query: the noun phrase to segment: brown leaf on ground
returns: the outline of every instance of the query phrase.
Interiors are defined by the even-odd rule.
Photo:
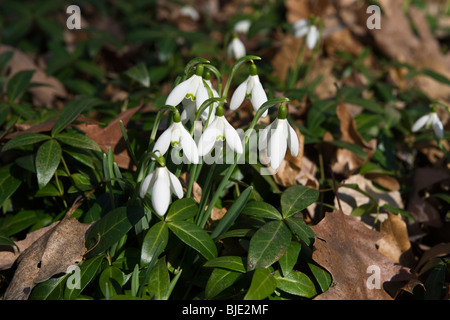
[[[76,264],[81,261],[86,251],[85,244],[85,237],[92,224],[85,224],[81,223],[76,219],[71,217],[72,213],[81,205],[81,201],[76,201],[72,207],[61,221],[51,228],[29,246],[26,250],[22,252],[18,259],[18,265],[13,278],[4,295],[4,300],[26,300],[35,284],[45,281],[52,277],[53,275],[67,271],[68,267]]]
[[[142,108],[142,104],[138,106],[122,112],[105,127],[103,128],[96,124],[83,124],[76,126],[81,130],[85,132],[87,136],[93,139],[100,147],[106,153],[111,146],[114,154],[114,160],[120,168],[135,170],[135,166],[132,162],[124,139],[122,133],[120,126],[120,120],[126,128],[128,122],[132,116]]]
[[[193,183],[191,195],[188,196],[190,196],[199,204],[202,196],[202,189],[200,185],[195,181]],[[181,174],[180,174],[179,178],[183,188],[184,192],[186,193],[188,185],[189,185],[190,177],[189,173],[185,172]]]
[[[324,219],[316,225],[311,227],[316,235],[316,240],[314,244],[313,260],[330,272],[333,280],[331,287],[325,292],[317,296],[315,300],[392,300],[393,292],[388,293],[385,288],[399,281],[407,281],[413,277],[409,271],[377,251],[376,242],[383,237],[382,233],[369,229],[360,221],[353,217],[348,216],[339,211],[333,211],[326,214]],[[379,288],[373,277],[379,275]],[[373,272],[379,268],[379,274]]]
[[[67,98],[67,93],[65,88],[59,80],[46,74],[45,70],[41,68],[27,55],[23,52],[10,46],[4,45],[0,45],[0,54],[11,51],[14,53],[9,65],[10,70],[9,73],[9,77],[11,77],[18,72],[25,70],[33,70],[35,71],[30,82],[43,84],[45,86],[37,86],[29,89],[29,91],[33,97],[33,104],[37,106],[44,106],[48,108],[54,107],[54,101],[58,98]]]

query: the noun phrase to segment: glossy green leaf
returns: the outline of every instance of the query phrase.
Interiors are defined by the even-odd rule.
[[[144,238],[142,245],[140,261],[140,265],[143,267],[148,265],[156,255],[156,258],[165,248],[168,242],[169,234],[169,230],[167,225],[164,221],[160,221],[152,226],[147,232]],[[155,249],[160,245],[159,251],[155,253]]]
[[[332,282],[332,278],[330,273],[321,267],[316,265],[312,263],[308,263],[308,265],[311,271],[318,283],[323,293],[324,292],[330,287],[330,286]]]
[[[263,201],[253,201],[248,203],[245,207],[242,213],[251,216],[255,216],[263,218],[278,220],[280,220],[283,218],[277,209],[271,205]]]
[[[205,291],[205,298],[210,300],[226,289],[233,285],[234,282],[242,276],[242,273],[230,270],[223,269],[219,268],[214,268],[206,284]]]
[[[7,85],[7,93],[8,101],[11,103],[15,101],[18,98],[26,91],[29,86],[30,82],[35,70],[24,70],[16,73],[12,76]]]
[[[310,278],[305,274],[301,272],[297,271],[293,271],[283,278],[278,271],[278,269],[273,276],[276,281],[276,287],[281,290],[288,293],[299,296],[310,298],[317,294],[314,284]]]
[[[319,194],[318,190],[313,189],[305,186],[300,185],[296,185],[287,189],[287,190],[282,193],[281,198],[281,206],[283,217],[286,218],[290,216],[303,210],[318,200]]]
[[[198,207],[195,201],[191,198],[183,198],[177,200],[172,203],[167,213],[166,218],[166,222],[172,221],[183,220],[187,220],[195,216],[198,210]]]
[[[138,64],[127,70],[124,74],[141,84],[143,87],[148,88],[150,85],[150,78],[147,67],[146,67],[145,63],[142,62]]]
[[[250,286],[248,291],[244,297],[244,300],[260,300],[264,299],[273,293],[276,288],[276,281],[272,275],[269,269],[263,268],[258,268],[254,272]]]
[[[92,281],[96,275],[101,263],[105,257],[104,255],[100,255],[87,260],[83,262],[79,267],[79,274],[77,275],[75,270],[73,275],[69,275],[67,279],[67,283],[71,282],[71,285],[66,285],[64,293],[64,300],[73,300],[77,298],[86,287]],[[79,277],[79,283],[76,282],[78,275]]]
[[[148,281],[148,294],[155,300],[167,300],[169,296],[170,279],[169,274],[166,263],[165,256],[158,261],[151,271]]]
[[[28,145],[34,144],[50,139],[50,136],[38,133],[24,133],[17,136],[10,140],[3,146],[2,151],[7,151],[11,149]]]
[[[303,219],[299,218],[291,217],[287,217],[285,221],[294,234],[298,236],[300,240],[304,241],[307,245],[309,245],[313,242],[315,238],[315,234],[311,228],[304,223]]]
[[[19,249],[18,245],[12,240],[7,237],[0,235],[0,246],[14,246],[18,249]]]
[[[245,265],[243,261],[243,258],[238,256],[222,256],[210,260],[206,262],[203,266],[206,267],[213,267],[227,269],[233,271],[244,273],[246,273],[246,270]]]
[[[94,256],[104,251],[120,240],[145,214],[144,208],[140,207],[120,207],[109,212],[93,225],[87,237],[86,244],[86,248],[90,251],[85,255],[88,257]]]
[[[107,300],[116,295],[122,292],[122,287],[124,283],[125,276],[122,270],[116,267],[112,266],[107,266],[102,272],[99,277],[98,285],[99,285],[101,291]]]
[[[278,262],[280,265],[282,272],[283,275],[286,276],[292,271],[294,267],[297,262],[299,254],[301,250],[301,244],[297,242],[292,241],[289,246],[288,250],[285,253],[279,260]]]
[[[249,246],[247,268],[251,270],[259,268],[266,268],[280,259],[289,247],[291,240],[291,234],[289,230],[282,221],[271,221],[262,226],[251,238]]]
[[[191,247],[197,251],[207,260],[214,259],[217,255],[217,249],[212,239],[208,233],[193,223],[188,221],[172,221],[168,223],[169,228],[178,238]]]
[[[9,199],[20,186],[23,182],[10,172],[13,170],[13,164],[3,166],[0,170],[0,208],[5,202],[5,201]]]
[[[77,118],[81,113],[89,108],[97,105],[102,102],[96,98],[84,97],[74,100],[70,101],[64,108],[60,117],[53,127],[51,133],[53,137],[59,133]]]
[[[246,204],[253,190],[253,187],[247,187],[233,203],[227,211],[225,215],[219,222],[213,231],[212,230],[211,237],[214,239],[218,237],[222,234],[228,230],[228,229],[234,222],[239,215]]]
[[[69,274],[61,275],[63,276],[48,279],[47,281],[37,284],[32,290],[30,295],[28,299],[31,300],[60,300],[63,298],[65,285],[66,285],[66,280]]]
[[[23,210],[13,215],[10,215],[0,220],[1,224],[0,225],[0,234],[7,236],[11,236],[17,233],[22,231],[31,226],[38,221],[38,216],[34,210]]]
[[[94,140],[89,137],[74,131],[66,131],[68,132],[63,132],[56,135],[55,138],[59,141],[65,144],[75,147],[84,149],[88,149],[96,151],[102,151],[98,144]]]
[[[54,140],[49,140],[40,146],[37,152],[35,161],[37,177],[38,183],[40,188],[44,187],[52,178],[61,160],[62,150],[58,142]]]

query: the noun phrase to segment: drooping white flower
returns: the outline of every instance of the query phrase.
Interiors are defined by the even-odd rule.
[[[204,101],[208,98],[208,93],[206,88],[204,85],[202,75],[204,66],[198,65],[196,68],[196,73],[186,80],[180,83],[171,91],[166,100],[165,104],[167,105],[176,106],[181,103],[184,99],[188,99],[196,103],[198,109]]]
[[[251,21],[247,19],[245,19],[238,22],[234,25],[234,32],[239,33],[247,34],[249,29],[251,25]]]
[[[313,49],[318,41],[319,39],[319,31],[315,25],[310,22],[310,20],[304,19],[300,19],[293,24],[294,30],[294,35],[296,38],[300,38],[306,35],[306,43],[309,49]]]
[[[159,151],[161,155],[164,155],[167,151],[170,145],[179,150],[182,149],[184,154],[190,163],[196,164],[199,163],[199,157],[197,147],[194,140],[186,129],[181,122],[179,114],[176,116],[174,116],[174,121],[160,136],[156,142],[153,148],[153,152]]]
[[[188,17],[195,21],[198,21],[200,17],[200,16],[197,10],[193,7],[189,5],[184,5],[180,10],[180,15]]]
[[[252,64],[250,68],[250,74],[248,78],[237,87],[231,99],[230,104],[230,110],[235,110],[240,107],[245,98],[249,98],[255,111],[257,111],[261,106],[264,103],[268,100],[267,96],[261,83],[254,64]],[[267,109],[262,116],[263,117],[267,116],[268,112]]]
[[[230,59],[234,59],[237,60],[245,56],[246,54],[246,49],[244,43],[238,38],[240,37],[235,36],[230,42],[227,48],[227,54]]]
[[[189,120],[192,123],[194,123],[197,111],[198,111],[201,105],[198,105],[196,102],[189,99],[182,99],[183,110],[181,116],[181,121],[186,124]],[[210,117],[208,122],[210,123],[214,120],[217,103],[215,103],[208,108],[204,110],[200,116],[200,119],[205,123],[208,118],[209,113],[211,108],[212,108]],[[213,86],[209,78],[204,80],[208,86],[212,93],[212,97],[219,97],[218,93]]]
[[[223,108],[220,106],[218,106],[216,116],[214,120],[205,130],[201,136],[198,143],[198,148],[200,156],[204,156],[211,151],[217,140],[225,141],[229,148],[239,154],[243,154],[243,149],[242,142],[237,132],[232,125],[228,122],[223,113]]]
[[[430,113],[421,117],[414,123],[412,127],[412,131],[415,132],[419,130],[423,127],[432,127],[437,137],[441,139],[443,138],[444,134],[444,130],[443,125],[436,112],[434,111]]]
[[[146,176],[141,185],[140,190],[140,197],[144,198],[147,193],[151,191],[151,199],[153,208],[159,216],[163,216],[167,212],[171,199],[171,194],[174,193],[180,200],[183,196],[183,189],[179,179],[164,166],[162,167],[157,167],[155,171]]]
[[[267,151],[268,162],[272,169],[277,170],[285,156],[287,151],[287,147],[289,147],[292,157],[297,157],[299,150],[299,143],[297,135],[294,129],[290,125],[286,117],[286,107],[281,105],[278,118],[273,121],[272,123],[262,130],[259,136],[258,146],[261,151],[263,150]]]

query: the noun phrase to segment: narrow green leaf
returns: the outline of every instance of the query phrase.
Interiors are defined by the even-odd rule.
[[[17,244],[12,240],[8,238],[1,235],[0,236],[0,246],[14,246],[19,250],[20,250]]]
[[[86,247],[88,250],[87,257],[91,257],[103,252],[121,239],[145,214],[144,208],[140,207],[120,207],[109,212],[93,225],[86,239]]]
[[[307,226],[301,218],[289,217],[285,219],[285,221],[294,234],[298,236],[302,241],[309,245],[313,242],[315,238],[315,234],[311,228]]]
[[[167,222],[181,220],[187,220],[195,216],[198,210],[198,207],[195,201],[191,198],[184,198],[176,200],[172,203],[168,211],[165,219]]]
[[[351,143],[347,141],[338,140],[334,140],[332,141],[326,141],[326,143],[330,144],[336,147],[348,150],[355,154],[356,155],[360,158],[364,160],[366,160],[367,155],[362,147],[356,144]]]
[[[7,93],[8,100],[11,104],[24,93],[27,89],[30,83],[32,77],[35,71],[36,70],[24,70],[16,73],[12,76],[7,85]]]
[[[283,217],[286,218],[292,215],[301,211],[318,200],[319,195],[319,191],[305,186],[300,185],[296,185],[287,189],[287,190],[282,193],[281,198],[281,205]]]
[[[299,254],[301,250],[301,244],[297,242],[292,241],[289,246],[288,250],[285,253],[279,260],[278,262],[280,265],[283,275],[286,276],[292,271],[294,267],[297,262]]]
[[[244,273],[246,273],[245,265],[243,261],[243,258],[238,256],[222,256],[210,260],[206,262],[203,266],[206,267],[211,267],[227,269],[233,271]]]
[[[230,270],[223,269],[219,268],[215,268],[211,274],[207,282],[205,289],[205,299],[212,299],[224,290],[230,287],[236,280],[242,276],[242,273]]]
[[[239,215],[246,204],[253,190],[253,187],[249,187],[244,190],[227,211],[225,215],[219,222],[211,234],[211,236],[214,240],[216,238],[228,230],[228,229],[233,223]]]
[[[84,97],[76,100],[72,100],[65,106],[61,115],[59,119],[55,124],[51,132],[51,136],[55,137],[55,136],[71,123],[84,111],[89,108],[97,105],[101,103],[100,99],[88,97]]]
[[[415,220],[413,216],[408,212],[404,210],[394,206],[390,205],[386,203],[380,207],[383,208],[395,214],[399,214],[404,217],[407,218],[412,222],[416,221]]]
[[[63,298],[64,290],[66,283],[66,278],[70,275],[65,274],[56,278],[51,278],[44,282],[37,284],[33,289],[29,297],[29,300],[59,300]]]
[[[150,296],[155,300],[167,300],[169,291],[170,283],[170,279],[169,274],[166,263],[165,257],[162,257],[153,268],[150,274],[148,281],[148,292]]]
[[[13,169],[13,164],[10,164],[0,168],[0,207],[13,195],[23,182],[17,178],[11,172]]]
[[[57,140],[65,144],[75,147],[84,149],[88,149],[96,151],[102,151],[97,142],[92,139],[89,137],[74,131],[70,131],[66,132],[60,133],[55,136]]]
[[[0,54],[0,72],[2,72],[4,70],[11,60],[14,54],[14,52],[12,51],[7,51]]]
[[[49,140],[40,146],[37,152],[35,161],[37,177],[38,183],[40,188],[44,187],[52,178],[61,160],[62,150],[58,142],[54,140]]]
[[[277,209],[271,205],[263,201],[253,201],[248,203],[245,207],[242,213],[251,216],[255,216],[263,218],[278,220],[280,220],[283,218]]]
[[[256,232],[251,238],[249,246],[247,268],[251,270],[259,268],[266,268],[280,259],[289,247],[291,240],[291,234],[289,230],[286,226],[283,221],[272,221],[267,223],[260,228]]]
[[[77,271],[67,279],[67,282],[71,281],[72,276],[76,281],[78,276],[79,276],[79,283],[71,282],[71,285],[66,285],[64,293],[64,300],[73,300],[77,298],[85,288],[92,280],[96,275],[99,268],[105,256],[104,255],[100,255],[83,262],[79,267],[79,274],[76,274]]]
[[[276,281],[272,275],[269,269],[264,268],[256,269],[253,275],[249,290],[244,297],[244,300],[260,300],[264,299],[274,292],[276,288]]]
[[[168,243],[169,233],[168,226],[164,221],[160,221],[152,226],[147,232],[144,238],[142,245],[140,263],[141,267],[147,266],[151,262],[154,257],[158,257],[159,253],[163,251]],[[160,246],[159,252],[155,252],[155,249]]]
[[[321,267],[311,263],[307,263],[310,269],[318,283],[322,291],[323,292],[324,292],[328,289],[332,282],[332,278],[330,273]]]
[[[34,144],[50,139],[50,136],[38,133],[24,133],[22,134],[17,136],[10,140],[3,146],[2,150],[3,152],[14,148],[21,147],[27,145]]]
[[[293,271],[283,278],[278,271],[278,269],[273,276],[276,281],[276,287],[281,290],[288,293],[299,296],[310,298],[317,294],[314,284],[310,278],[305,274],[301,272],[297,271]]]
[[[217,255],[217,249],[213,241],[208,233],[193,223],[188,221],[172,221],[168,223],[169,228],[178,238],[191,247],[197,251],[207,260],[214,259]]]
[[[146,67],[145,63],[142,62],[138,64],[125,71],[125,75],[141,84],[143,87],[148,88],[150,85],[150,78],[147,67]]]

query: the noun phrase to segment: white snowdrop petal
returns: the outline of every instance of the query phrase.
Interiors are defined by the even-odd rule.
[[[168,176],[167,167],[157,168],[158,172],[158,175],[153,185],[152,190],[152,206],[155,211],[159,216],[163,216],[166,212],[169,206],[171,198],[170,187],[170,181]]]
[[[151,184],[150,183],[152,179],[153,175],[153,173],[149,173],[151,174],[147,175],[141,184],[140,189],[140,196],[141,198],[145,198],[145,196],[149,190]]]
[[[437,118],[437,114],[436,117],[433,122],[432,124],[434,132],[435,132],[436,136],[440,138],[441,139],[443,139],[444,135],[444,128],[442,123],[438,117]]]
[[[430,117],[430,115],[428,114],[421,117],[414,123],[412,127],[412,131],[415,132],[419,130],[423,127],[425,126],[425,125],[428,121]]]
[[[181,136],[180,140],[181,146],[183,150],[183,154],[186,156],[190,163],[196,164],[199,163],[199,156],[196,143],[187,130],[183,128],[185,130],[181,130]]]
[[[298,137],[294,129],[288,124],[287,124],[289,132],[288,133],[288,140],[287,142],[292,156],[295,157],[298,155],[299,149],[299,144]]]
[[[209,152],[211,151],[214,146],[216,139],[218,135],[222,134],[217,128],[217,122],[219,118],[220,117],[216,117],[212,123],[207,127],[201,136],[198,143],[198,148],[199,154],[200,156],[204,156]]]
[[[198,89],[196,93],[196,110],[198,111],[203,102],[209,98],[208,92],[206,88],[203,83],[201,83],[198,88]]]
[[[284,135],[282,130],[278,129],[273,130],[271,138],[269,142],[268,151],[269,159],[269,163],[273,170],[277,170],[279,166],[283,160],[285,156],[287,148],[287,141]]]
[[[226,140],[227,145],[238,154],[242,154],[243,152],[242,140],[240,139],[239,135],[235,129],[231,126],[225,118],[224,120],[225,124],[225,128],[224,132]]]
[[[307,45],[309,49],[313,49],[315,46],[318,40],[319,36],[319,32],[317,28],[318,27],[312,26],[309,29],[308,34],[306,39]]]
[[[170,187],[172,192],[180,199],[183,197],[183,189],[181,184],[179,180],[174,174],[169,171],[168,170],[168,174],[170,181]]]
[[[246,80],[239,85],[234,92],[230,101],[230,110],[235,110],[240,107],[246,96],[247,86],[249,79],[248,77],[247,80]]]
[[[261,106],[264,103],[268,100],[267,96],[261,83],[257,82],[254,87],[252,91],[251,100],[251,102],[255,111],[257,111]],[[263,113],[262,117],[263,117],[267,116],[268,112],[268,110],[267,110]]]
[[[157,140],[154,146],[152,151],[154,152],[158,150],[160,153],[162,155],[166,153],[170,145],[172,137],[172,132],[173,124],[163,132]]]
[[[180,103],[182,102],[188,92],[190,86],[193,79],[193,77],[190,77],[190,78],[182,82],[175,87],[168,96],[165,103],[167,105],[176,106]]]

